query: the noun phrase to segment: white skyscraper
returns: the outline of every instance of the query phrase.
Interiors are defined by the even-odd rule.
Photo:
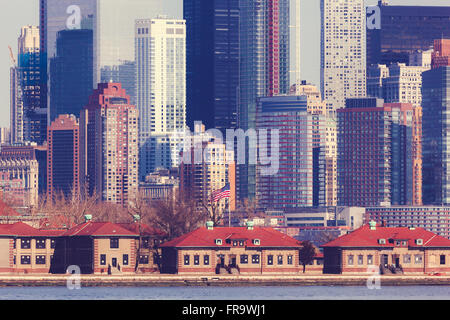
[[[366,94],[366,12],[364,0],[321,0],[321,90],[324,100],[335,109],[337,109],[345,107],[345,99],[355,97],[364,97]]]
[[[179,153],[182,147],[183,135],[186,128],[186,25],[185,20],[170,19],[160,16],[154,19],[142,19],[136,20],[135,31],[135,43],[137,79],[137,104],[140,116],[139,126],[140,134],[139,140],[140,150],[140,179],[144,179],[147,174],[151,173],[157,168],[161,167],[168,168],[179,166]]]

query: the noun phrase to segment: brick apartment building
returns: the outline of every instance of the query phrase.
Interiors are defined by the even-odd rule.
[[[162,273],[195,274],[224,274],[229,273],[240,274],[289,274],[302,272],[303,268],[299,261],[299,251],[302,247],[300,242],[280,232],[268,227],[255,227],[250,223],[245,227],[214,227],[208,223],[206,227],[202,227],[192,232],[170,241],[162,245]],[[321,271],[321,266],[307,266],[308,271]]]
[[[324,273],[340,274],[345,273],[367,273],[369,267],[380,268],[381,273],[401,273],[405,274],[420,273],[441,273],[450,272],[450,240],[422,228],[400,227],[383,227],[371,221],[369,225],[365,225],[354,231],[338,238],[321,246],[324,250]]]

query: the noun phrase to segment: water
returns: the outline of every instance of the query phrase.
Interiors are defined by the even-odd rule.
[[[349,286],[279,286],[269,287],[262,287],[85,287],[78,290],[70,290],[64,287],[0,287],[0,300],[387,300],[450,300],[450,286],[387,286],[371,290],[365,287]]]

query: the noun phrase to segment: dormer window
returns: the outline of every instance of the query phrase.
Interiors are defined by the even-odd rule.
[[[378,239],[378,244],[384,244],[382,245],[386,244],[386,239]]]
[[[222,245],[222,239],[216,239],[215,242],[216,245]]]
[[[419,245],[423,245],[423,239],[416,239],[416,244]]]
[[[260,245],[260,240],[258,239],[254,239],[253,242],[254,245]]]

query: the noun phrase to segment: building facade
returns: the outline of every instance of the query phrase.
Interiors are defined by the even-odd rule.
[[[261,97],[268,97],[280,94],[289,94],[290,49],[289,34],[290,16],[289,12],[290,4],[288,0],[264,0],[260,1],[244,0],[240,2],[240,15],[239,34],[240,52],[238,122],[238,127],[245,131],[256,128],[256,121],[257,99]],[[247,164],[238,164],[238,197],[241,202],[246,198],[254,199],[256,195],[256,165]],[[246,154],[251,155],[256,151],[247,148]]]
[[[345,99],[366,96],[366,12],[363,0],[338,1],[330,0],[321,0],[320,7],[321,13],[321,90],[323,99],[326,100],[327,104],[335,109],[345,108]]]
[[[398,5],[391,5],[386,1],[378,1],[379,15],[375,19],[377,27],[369,27],[367,31],[367,65],[383,64],[388,66],[392,63],[403,63],[408,64],[409,60],[409,54],[417,50],[427,51],[432,47],[434,39],[450,38],[450,6],[430,6],[422,5],[418,6]]]
[[[79,178],[79,168],[80,164],[79,151],[79,123],[77,118],[72,115],[59,115],[57,119],[48,127],[47,178],[47,196],[52,197],[62,192],[66,196],[78,196],[80,191]]]
[[[445,273],[450,270],[450,240],[420,228],[397,227],[393,228],[380,226],[371,220],[370,225],[365,225],[350,233],[321,246],[324,251],[324,273],[341,274],[348,273],[366,273],[370,270],[384,274],[398,273],[403,274],[416,274]]]
[[[263,97],[258,100],[257,131],[267,130],[266,144],[260,144],[259,154],[267,155],[272,162],[257,164],[257,193],[258,205],[262,208],[277,209],[326,205],[326,167],[325,163],[326,147],[326,127],[327,116],[323,114],[311,113],[313,106],[309,106],[308,96],[279,96],[275,97]],[[280,142],[274,140],[277,136]]]
[[[94,70],[93,59],[93,30],[87,29],[80,29],[76,30],[62,30],[57,33],[55,56],[49,59],[49,90],[50,94],[49,105],[49,125],[56,120],[59,115],[68,114],[72,114],[78,117],[82,108],[87,104],[93,87],[93,74]]]
[[[420,152],[415,148],[418,141],[413,135],[418,132],[414,129],[418,124],[417,114],[414,107],[410,104],[385,104],[382,99],[370,98],[362,99],[347,99],[347,108],[337,111],[338,119],[338,183],[340,187],[338,191],[338,206],[375,206],[385,203],[403,205],[421,204],[422,192],[420,175],[421,163]]]
[[[99,84],[98,89],[94,91],[90,98],[88,105],[84,107],[80,119],[80,184],[82,188],[87,187],[90,194],[96,193],[102,200],[126,206],[129,200],[137,194],[138,188],[138,109],[129,103],[130,98],[118,83],[108,83],[106,84]]]
[[[300,242],[282,233],[266,227],[254,227],[250,224],[246,227],[214,227],[210,225],[198,229],[188,234],[165,243],[161,246],[162,252],[162,273],[193,274],[272,274],[276,273],[283,274],[295,274],[301,272],[302,268],[299,262],[299,251],[301,247]]]
[[[239,0],[228,0],[224,1],[218,0],[183,0],[183,12],[187,30],[187,46],[186,50],[187,56],[187,123],[190,128],[194,127],[195,121],[200,121],[208,128],[215,128],[223,131],[237,127],[237,111],[239,80]]]
[[[139,174],[141,182],[149,174],[161,167],[168,169],[179,165],[179,154],[186,126],[186,24],[185,20],[169,19],[163,16],[159,16],[154,19],[140,19],[136,21],[135,30],[135,38],[137,77],[137,103],[139,110],[139,151],[140,155]]]

